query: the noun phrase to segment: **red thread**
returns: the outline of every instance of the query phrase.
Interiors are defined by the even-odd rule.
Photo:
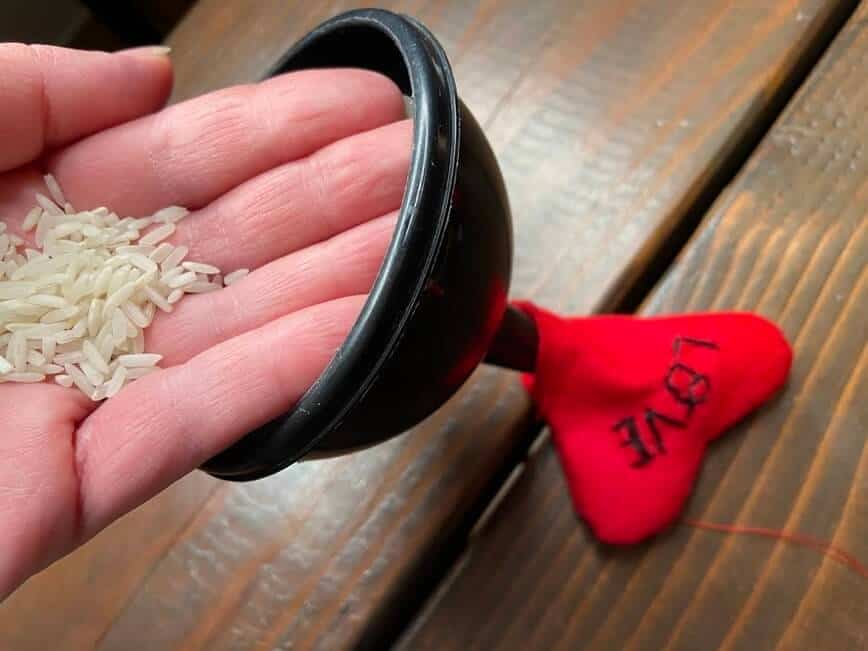
[[[863,578],[868,579],[868,568],[852,555],[830,543],[805,535],[767,528],[713,523],[694,519],[685,519],[684,523],[694,528],[721,533],[750,535],[783,541],[815,550],[845,566]]]

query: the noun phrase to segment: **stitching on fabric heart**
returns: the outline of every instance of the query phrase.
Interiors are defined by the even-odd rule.
[[[564,318],[525,302],[515,305],[533,318],[538,327],[539,347],[536,373],[522,376],[541,416],[548,422],[576,511],[586,520],[601,541],[629,545],[645,539],[676,521],[690,493],[708,443],[771,397],[784,384],[791,362],[791,348],[777,328],[757,315],[728,313],[649,318],[617,316],[580,318]]]

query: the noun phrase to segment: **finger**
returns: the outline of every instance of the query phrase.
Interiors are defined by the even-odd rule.
[[[302,159],[285,164],[247,181],[179,223],[177,232],[170,242],[191,248],[187,259],[207,262],[228,271],[244,267],[255,268],[273,259],[323,240],[364,221],[397,209],[403,197],[412,150],[412,122],[401,121],[348,137],[327,146]],[[0,176],[0,201],[10,230],[29,241],[33,236],[22,232],[20,226],[27,212],[34,206],[34,192],[45,192],[43,178],[36,170],[28,168]]]
[[[172,241],[189,247],[188,259],[206,262],[227,271],[242,268],[254,268],[285,255],[324,240],[361,223],[399,208],[403,196],[411,154],[412,123],[403,121],[342,140],[302,160],[282,166],[251,180],[179,223],[177,232]]]
[[[77,485],[72,463],[73,455],[72,443],[74,426],[93,409],[86,397],[55,385],[30,385],[7,383],[0,385],[0,422],[3,426],[0,442],[0,528],[4,532],[0,555],[0,600],[30,575],[67,551],[75,536],[77,513]]]
[[[163,54],[154,54],[155,50],[141,50],[124,54],[89,52],[40,45],[0,44],[0,171],[9,170],[27,163],[39,157],[45,149],[56,147],[157,110],[165,103],[171,90],[172,74],[170,60]]]
[[[218,91],[171,107],[161,112],[97,135],[64,150],[49,164],[76,207],[105,205],[118,212],[140,217],[171,204],[200,208],[237,185],[280,164],[301,158],[334,141],[402,118],[404,112],[402,97],[394,82],[373,72],[358,70],[311,70],[283,75],[255,85],[240,86]]]
[[[79,428],[76,446],[76,462],[79,475],[83,533],[86,538],[152,496],[246,434],[287,411],[320,374],[347,335],[363,304],[365,297],[352,297],[320,304],[215,346],[184,364],[153,373],[133,383],[91,415]]]
[[[163,354],[162,366],[176,365],[219,343],[291,313],[317,304],[349,296],[366,294],[370,291],[393,233],[398,214],[392,213],[359,226],[319,244],[304,249],[268,264],[223,290],[190,296],[178,303],[172,313],[159,315],[147,332],[147,350]]]

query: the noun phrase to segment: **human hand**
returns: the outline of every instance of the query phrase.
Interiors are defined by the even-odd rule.
[[[98,407],[78,391],[53,384],[0,384],[0,527],[5,533],[0,551],[0,599],[41,570],[250,431],[287,411],[322,371],[354,322],[377,272],[394,227],[409,164],[411,132],[400,93],[391,81],[369,72],[345,70],[306,71],[210,94],[161,110],[171,89],[171,63],[165,54],[152,49],[110,54],[0,43],[0,217],[17,235],[35,192],[44,192],[42,174],[52,173],[78,210],[104,205],[124,216],[143,216],[174,203],[192,210],[170,241],[190,247],[189,258],[230,270],[250,267],[251,274],[221,291],[187,296],[171,314],[160,313],[146,333],[147,351],[163,354],[163,369],[141,378]]]

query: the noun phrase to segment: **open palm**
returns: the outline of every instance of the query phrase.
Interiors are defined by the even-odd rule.
[[[53,173],[76,209],[106,206],[124,216],[144,216],[171,204],[186,206],[192,211],[171,240],[189,247],[189,258],[230,270],[249,267],[253,273],[222,291],[186,297],[171,314],[160,313],[146,334],[147,350],[164,354],[163,369],[135,382],[99,407],[79,392],[52,384],[0,384],[0,597],[245,434],[289,409],[326,365],[357,316],[390,239],[403,192],[410,153],[411,130],[400,93],[390,81],[368,72],[345,70],[299,72],[253,85],[224,90],[161,110],[171,89],[171,67],[167,56],[148,50],[114,55],[0,43],[0,214],[9,231],[24,236],[19,226],[47,172]]]

